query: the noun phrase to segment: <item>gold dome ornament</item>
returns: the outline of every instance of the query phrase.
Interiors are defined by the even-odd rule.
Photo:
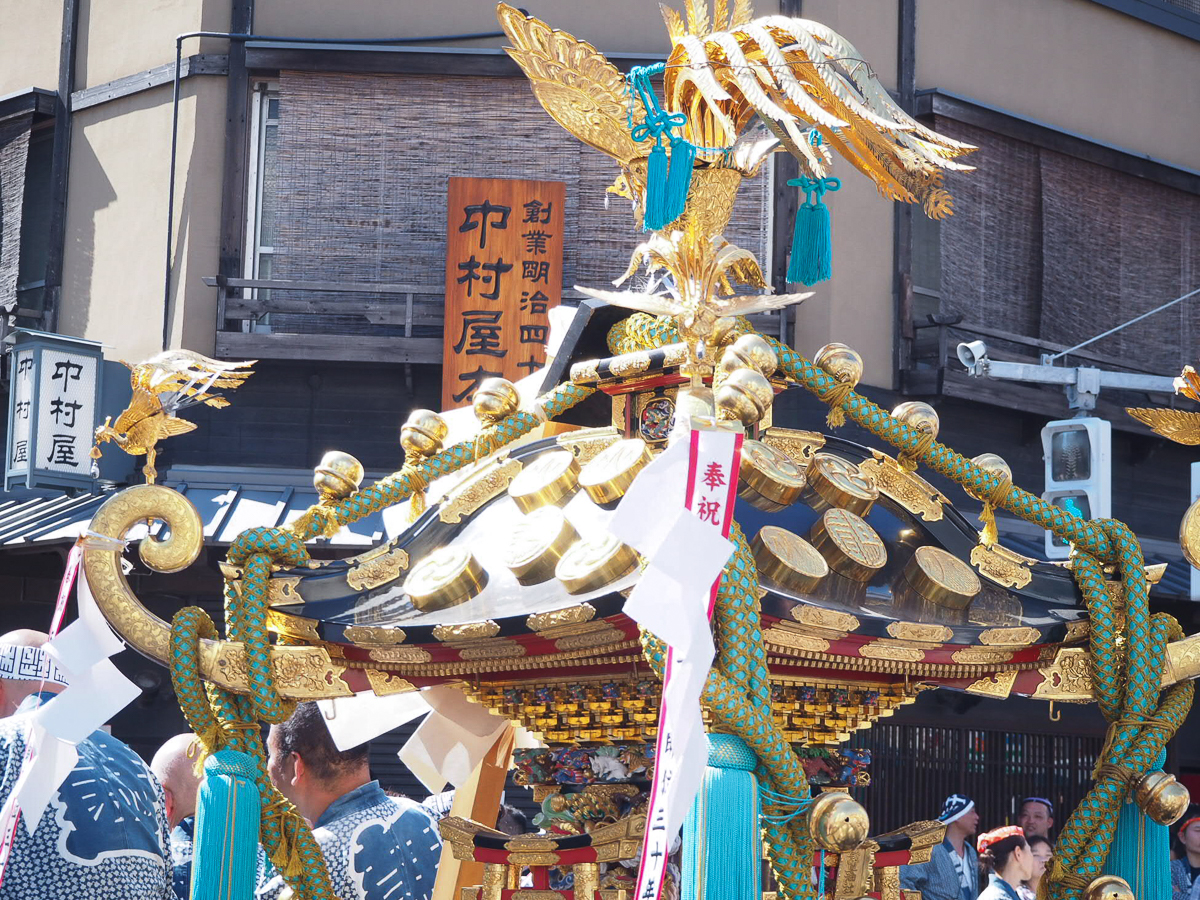
[[[474,458],[477,463],[492,452],[491,441],[498,423],[518,410],[520,405],[520,396],[514,384],[508,380],[500,377],[490,377],[482,380],[472,399],[472,406],[475,415],[483,427],[475,437]]]
[[[1158,770],[1147,773],[1136,783],[1133,790],[1134,800],[1147,816],[1160,825],[1169,826],[1178,821],[1186,811],[1190,803],[1190,794],[1187,788],[1176,780],[1174,776]]]
[[[740,368],[727,376],[715,392],[715,403],[722,418],[739,420],[744,426],[748,427],[759,421],[770,407],[774,396],[774,390],[767,378],[758,371],[750,368]]]
[[[814,358],[814,364],[838,383],[822,399],[831,407],[827,417],[827,424],[833,429],[845,424],[845,414],[842,405],[861,379],[863,372],[863,361],[860,355],[846,344],[834,342],[824,346],[818,350]]]
[[[490,377],[482,380],[472,399],[473,411],[478,419],[488,425],[492,425],[517,411],[520,403],[520,396],[514,384],[508,380],[500,377]]]
[[[1089,883],[1082,893],[1083,900],[1137,900],[1133,891],[1127,881],[1115,875],[1102,875]]]
[[[806,817],[809,830],[815,842],[826,851],[835,853],[853,850],[867,838],[869,830],[869,817],[864,808],[844,792],[829,792],[823,794],[812,803]]]
[[[322,503],[328,505],[344,499],[352,495],[360,486],[365,474],[362,464],[350,454],[340,451],[329,451],[322,458],[319,465],[314,469],[313,484],[319,495]]]
[[[755,370],[768,377],[774,373],[778,367],[778,357],[768,341],[758,334],[744,334],[725,349],[721,356],[718,370],[730,375],[740,368],[749,368]]]
[[[908,472],[915,471],[920,460],[936,440],[940,423],[937,412],[929,404],[918,401],[907,401],[895,407],[891,413],[894,418],[918,433],[918,442],[914,448],[901,451],[898,456],[898,461],[903,469]]]
[[[413,411],[401,428],[400,443],[406,455],[400,477],[407,477],[410,489],[409,522],[415,522],[425,510],[425,491],[428,486],[428,480],[421,468],[423,462],[441,451],[448,432],[448,425],[438,413],[427,409],[419,409]]]
[[[998,532],[995,517],[995,511],[1007,495],[1013,484],[1011,468],[1003,458],[994,453],[984,453],[972,459],[972,463],[984,471],[996,477],[998,481],[994,489],[977,492],[968,488],[967,493],[984,504],[979,518],[984,527],[981,533],[981,542],[988,547],[998,541]]]

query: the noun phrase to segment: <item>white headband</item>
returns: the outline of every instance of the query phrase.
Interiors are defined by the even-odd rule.
[[[0,679],[47,682],[64,686],[69,685],[67,676],[47,651],[41,647],[17,645],[0,645]]]

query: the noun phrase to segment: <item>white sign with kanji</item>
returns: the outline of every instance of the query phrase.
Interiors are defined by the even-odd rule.
[[[743,437],[741,432],[696,427],[687,442],[674,444],[640,474],[610,523],[610,530],[641,553],[648,563],[624,610],[628,615],[667,644],[654,773],[636,900],[658,900],[671,848],[701,784],[707,760],[707,745],[699,702],[714,656],[710,622],[723,568],[734,550],[729,539]]]

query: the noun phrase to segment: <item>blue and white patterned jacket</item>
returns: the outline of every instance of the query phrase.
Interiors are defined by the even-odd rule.
[[[316,822],[312,831],[325,857],[334,893],[342,900],[430,900],[434,886],[442,843],[433,818],[418,804],[408,799],[388,797],[375,780],[336,799]],[[285,895],[286,883],[272,868],[266,868],[256,892],[256,900],[277,900]]]
[[[975,852],[968,841],[964,843],[964,862],[971,886],[967,888],[962,888],[957,870],[950,854],[955,852],[948,839],[934,848],[929,863],[900,866],[901,889],[921,892],[923,900],[975,900],[978,894],[978,872]]]
[[[0,892],[0,900],[54,900],[85,897],[89,900],[170,900],[172,896],[167,824],[162,790],[144,762],[125,744],[98,729],[77,746],[79,760],[46,809],[32,837],[21,822]],[[13,716],[0,721],[0,804],[6,801],[13,789],[25,757],[28,714],[54,695],[44,693],[28,696]]]

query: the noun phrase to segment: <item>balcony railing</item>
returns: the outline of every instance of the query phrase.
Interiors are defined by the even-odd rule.
[[[219,276],[204,278],[204,283],[218,290],[216,349],[218,357],[238,358],[441,364],[443,348],[444,286],[229,278]],[[752,323],[762,332],[791,345],[786,310],[750,316]],[[563,302],[575,303],[583,296],[575,291],[563,291]]]

